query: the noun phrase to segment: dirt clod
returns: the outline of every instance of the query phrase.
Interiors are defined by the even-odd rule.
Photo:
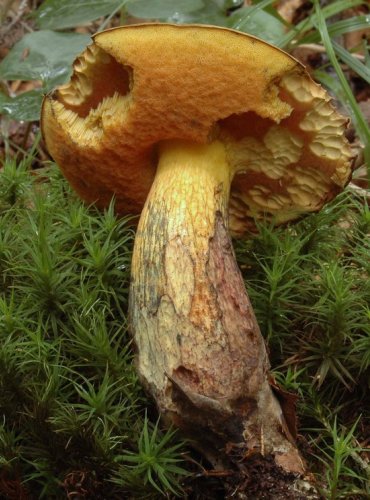
[[[306,493],[301,492],[299,488],[295,488],[295,482],[299,479],[294,474],[288,473],[276,465],[273,456],[264,457],[259,454],[254,454],[245,461],[239,462],[239,471],[233,476],[227,479],[226,499],[255,500],[302,500],[307,499]]]

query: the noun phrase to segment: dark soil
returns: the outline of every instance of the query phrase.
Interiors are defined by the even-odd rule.
[[[196,474],[189,478],[184,486],[187,500],[222,500],[226,499],[249,500],[295,500],[320,499],[308,482],[300,482],[308,488],[302,492],[298,487],[299,479],[296,475],[286,472],[276,465],[272,456],[264,457],[257,453],[247,458],[235,461],[234,466],[235,470],[215,471],[204,471],[200,474]]]

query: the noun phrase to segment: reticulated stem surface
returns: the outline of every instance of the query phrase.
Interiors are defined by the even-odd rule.
[[[295,466],[286,466],[290,470],[302,468],[297,462],[298,453],[282,430],[284,426],[281,409],[268,383],[268,361],[264,344],[234,254],[227,226],[227,211],[232,173],[227,161],[224,147],[221,142],[216,141],[208,145],[195,145],[179,141],[172,141],[161,145],[156,177],[141,216],[136,238],[133,257],[130,308],[131,327],[137,348],[137,365],[142,382],[154,397],[160,410],[168,419],[192,434],[214,436],[215,445],[229,442],[244,443],[246,448],[279,455],[283,464],[285,456],[294,456]]]

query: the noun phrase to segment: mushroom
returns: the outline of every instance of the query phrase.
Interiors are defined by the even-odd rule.
[[[133,255],[129,313],[131,330],[137,348],[137,368],[142,381],[155,400],[163,417],[194,437],[203,448],[219,450],[228,443],[238,443],[239,448],[273,455],[276,463],[289,471],[302,472],[304,467],[270,379],[268,356],[234,254],[230,235],[241,236],[254,228],[256,219],[267,219],[281,225],[318,210],[349,183],[352,162],[351,151],[344,135],[347,120],[335,110],[326,91],[312,80],[301,64],[284,52],[255,37],[231,30],[208,26],[146,24],[116,28],[95,35],[93,42],[75,62],[71,81],[44,98],[42,114],[42,130],[49,151],[72,186],[84,200],[104,208],[114,195],[118,213],[140,214]]]

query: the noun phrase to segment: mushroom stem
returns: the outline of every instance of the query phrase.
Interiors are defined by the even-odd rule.
[[[268,380],[269,365],[264,342],[259,329],[236,261],[228,231],[228,201],[233,172],[227,161],[225,149],[221,142],[215,141],[208,145],[196,145],[181,141],[168,141],[160,146],[157,173],[140,219],[134,247],[130,301],[130,313],[131,327],[137,347],[137,360],[139,375],[165,417],[201,442],[207,436],[216,449],[229,442],[243,443],[244,448],[265,453],[274,453],[276,462],[290,471],[303,472],[303,465],[285,423],[281,408],[270,387]]]

